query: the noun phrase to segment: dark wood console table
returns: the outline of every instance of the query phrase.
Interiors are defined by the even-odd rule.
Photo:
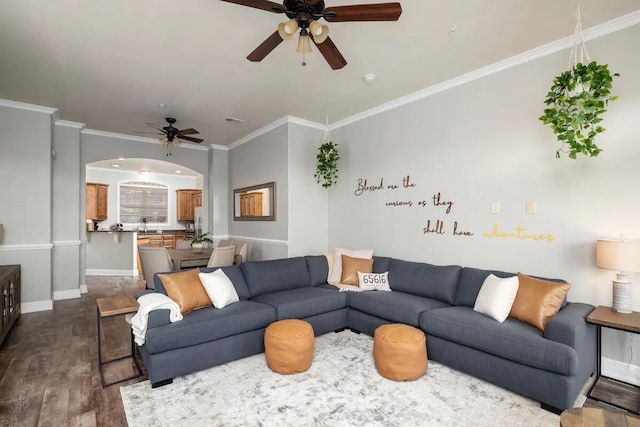
[[[20,290],[21,286],[20,271],[20,265],[9,265],[5,266],[0,266],[0,346],[12,327],[20,315]]]

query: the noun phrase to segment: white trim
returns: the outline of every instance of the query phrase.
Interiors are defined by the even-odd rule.
[[[91,129],[81,129],[81,134],[96,136],[106,137],[125,140],[130,141],[134,141],[157,144],[158,145],[162,145],[159,139],[137,136],[104,131],[97,130]],[[202,146],[198,146],[189,144],[183,144],[178,148],[185,148],[198,150],[203,151],[208,151],[208,148]]]
[[[640,387],[640,366],[628,364],[623,362],[604,357],[600,360],[602,361],[601,370],[603,375],[624,381]]]
[[[53,242],[53,246],[80,246],[82,242],[79,240],[70,240],[68,241],[55,241]]]
[[[87,124],[77,122],[62,120],[56,120],[54,124],[58,126],[71,127],[69,128],[83,129],[86,125]]]
[[[229,147],[224,145],[215,144],[211,144],[209,145],[212,149],[217,150],[228,151],[229,149]]]
[[[241,236],[229,235],[228,238],[231,239],[243,240],[262,243],[271,244],[277,245],[288,246],[289,242],[285,240],[267,239],[268,238],[251,237]]]
[[[71,290],[54,291],[53,295],[53,299],[56,300],[63,300],[79,298],[81,297],[81,293],[80,289],[69,289]]]
[[[53,300],[43,300],[41,301],[25,302],[21,302],[21,313],[23,314],[35,312],[46,311],[53,309]]]
[[[231,150],[250,141],[283,125],[288,124],[296,124],[312,128],[316,128],[322,130],[326,130],[326,125],[319,123],[303,119],[293,116],[287,115],[243,137],[228,145],[228,150]]]
[[[341,127],[416,101],[475,80],[480,79],[499,72],[571,47],[575,38],[574,34],[519,54],[434,85],[400,98],[391,101],[330,124],[329,129],[333,130]],[[595,39],[640,23],[640,9],[630,13],[595,26],[583,31],[583,37],[585,41]]]
[[[293,116],[287,116],[288,120],[290,124],[296,124],[312,128],[318,129],[323,131],[327,128],[326,124],[324,124],[304,119]]]
[[[89,276],[128,276],[135,277],[137,270],[120,270],[98,269],[86,269],[86,275]]]
[[[0,106],[38,112],[42,113],[53,114],[59,110],[56,108],[54,108],[25,103],[3,99],[0,99]]]
[[[210,235],[209,237],[213,239],[214,240],[225,240],[229,239],[229,235]]]
[[[85,294],[88,293],[88,288],[86,284],[82,285],[80,285],[80,292],[81,294]]]
[[[10,245],[0,245],[0,251],[7,251],[28,250],[50,250],[53,248],[53,244],[49,243],[43,243],[41,244],[32,244]]]

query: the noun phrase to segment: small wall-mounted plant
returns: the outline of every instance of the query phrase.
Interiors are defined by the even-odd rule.
[[[338,173],[337,163],[340,157],[337,148],[337,144],[330,141],[326,141],[318,148],[317,159],[317,168],[314,176],[316,179],[317,183],[321,184],[323,188],[328,188],[337,183]]]
[[[620,74],[610,74],[607,64],[599,65],[593,61],[586,65],[578,63],[571,69],[564,72],[554,80],[545,102],[550,108],[544,109],[544,115],[539,118],[544,124],[549,124],[561,145],[556,154],[556,158],[561,158],[561,152],[568,152],[568,158],[575,159],[579,153],[593,157],[597,156],[602,150],[595,144],[594,139],[596,135],[606,130],[599,124],[603,119],[599,116],[605,112],[609,101],[614,101],[619,97],[611,95],[612,79]]]

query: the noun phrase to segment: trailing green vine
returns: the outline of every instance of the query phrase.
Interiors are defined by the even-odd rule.
[[[594,60],[587,65],[578,63],[571,69],[554,78],[553,84],[544,103],[551,107],[544,109],[544,115],[538,118],[545,124],[549,124],[561,146],[556,153],[556,158],[561,158],[561,152],[568,153],[568,158],[575,159],[579,153],[594,157],[602,151],[594,142],[595,137],[606,130],[598,124],[603,120],[600,115],[605,112],[609,101],[615,101],[619,97],[611,95],[613,77],[619,77],[618,73],[611,75],[607,65],[599,65]],[[568,145],[568,152],[564,147]]]
[[[337,183],[338,173],[337,163],[340,158],[337,148],[337,144],[330,141],[324,143],[318,148],[316,173],[313,175],[316,179],[317,183],[321,184],[323,188],[328,188]]]

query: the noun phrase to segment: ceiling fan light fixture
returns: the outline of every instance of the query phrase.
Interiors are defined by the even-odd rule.
[[[291,40],[298,29],[298,22],[294,19],[290,19],[289,21],[283,22],[278,25],[278,32],[282,39],[286,41]]]
[[[309,38],[308,33],[305,35],[301,34],[299,37],[296,52],[299,53],[307,54],[312,52],[311,45],[310,36]]]
[[[309,31],[315,42],[315,43],[319,44],[325,41],[328,37],[329,31],[329,27],[326,25],[322,25],[317,21],[315,20],[310,22],[309,27]]]

